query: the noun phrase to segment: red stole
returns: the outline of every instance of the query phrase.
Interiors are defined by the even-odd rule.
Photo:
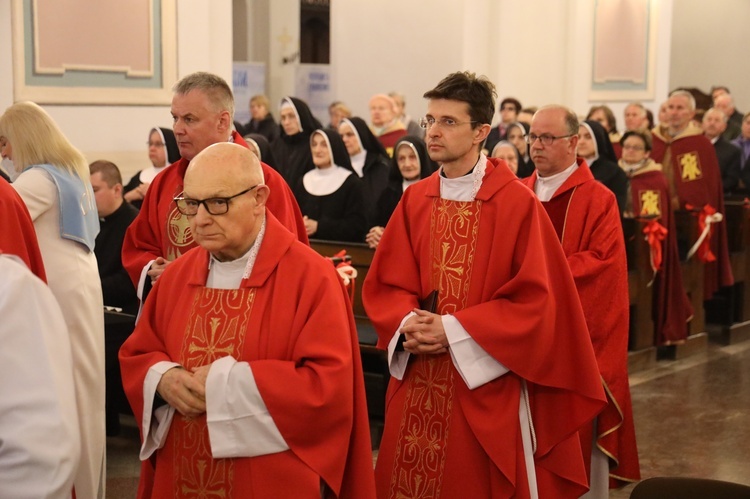
[[[196,296],[191,308],[181,349],[179,363],[187,370],[209,364],[229,354],[237,359],[241,358],[244,346],[245,336],[253,307],[255,288],[241,288],[236,290],[203,288]],[[188,419],[176,412],[166,446],[171,446],[172,457],[160,461],[174,464],[174,490],[184,496],[233,497],[234,473],[234,459],[213,459],[210,445],[205,413],[196,419]]]
[[[388,497],[417,497],[425,499],[441,497],[444,471],[448,458],[449,442],[456,442],[452,434],[454,418],[465,418],[454,402],[455,384],[462,382],[453,366],[450,353],[415,356],[408,368],[411,372],[408,383],[397,439]],[[433,200],[430,231],[433,235],[430,247],[431,287],[439,291],[437,314],[451,314],[466,307],[477,241],[478,228],[482,203],[451,201],[437,198]],[[451,455],[458,451],[451,448]]]

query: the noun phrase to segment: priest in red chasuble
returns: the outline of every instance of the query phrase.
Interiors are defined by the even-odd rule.
[[[683,284],[673,211],[670,204],[668,184],[661,165],[649,158],[652,146],[651,134],[645,130],[627,131],[621,139],[622,157],[618,164],[630,178],[631,198],[625,215],[633,217],[641,222],[642,230],[649,244],[651,257],[649,270],[653,272],[653,297],[652,316],[654,324],[655,345],[660,346],[684,343],[687,337],[687,322],[693,318],[693,310]]]
[[[0,232],[0,251],[9,254],[18,256],[37,277],[46,282],[46,274],[42,257],[40,251],[34,225],[25,203],[15,189],[4,179],[0,179],[0,218],[2,225]],[[0,151],[7,147],[4,137],[0,137]]]
[[[627,363],[629,300],[626,253],[617,202],[611,191],[595,180],[584,159],[576,158],[579,126],[575,113],[565,107],[553,105],[541,108],[534,116],[527,139],[536,170],[524,183],[534,191],[548,213],[568,261],[583,309],[608,402],[604,411],[598,416],[595,424],[581,431],[581,443],[590,466],[591,497],[606,497],[608,488],[639,480],[640,476],[628,380]]]
[[[175,206],[173,198],[182,192],[184,175],[190,161],[207,146],[221,142],[232,142],[248,147],[241,136],[232,130],[234,107],[233,95],[227,83],[219,76],[203,72],[197,72],[186,76],[176,84],[171,107],[174,131],[181,157],[155,178],[143,202],[139,215],[128,229],[123,243],[122,261],[134,284],[141,300],[145,299],[148,291],[167,265],[196,245],[188,220]],[[282,224],[296,235],[300,241],[307,243],[307,237],[301,213],[290,188],[279,174],[266,164],[261,163],[265,181],[272,191],[266,206]]]
[[[184,191],[174,202],[187,219],[198,246],[170,264],[154,286],[135,330],[120,350],[124,389],[141,426],[141,473],[138,497],[225,497],[229,498],[284,497],[366,498],[375,497],[367,411],[356,331],[351,310],[341,279],[331,264],[302,243],[265,208],[270,189],[265,183],[259,161],[248,149],[234,144],[214,144],[195,157],[186,171]]]
[[[734,284],[729,257],[726,224],[721,218],[724,213],[724,205],[721,173],[713,145],[703,134],[702,128],[691,122],[695,114],[695,100],[690,92],[679,90],[672,92],[667,102],[666,127],[655,128],[653,132],[653,146],[652,159],[662,165],[669,184],[672,209],[686,209],[696,214],[700,233],[689,235],[690,245],[695,245],[704,231],[708,234],[703,242],[695,247],[695,257],[704,262],[704,299],[708,300],[722,287]]]
[[[534,497],[580,497],[588,488],[578,430],[588,426],[606,404],[602,385],[575,286],[552,225],[533,193],[523,186],[503,161],[480,154],[494,113],[495,86],[488,80],[468,72],[451,74],[424,95],[428,100],[426,117],[422,120],[430,157],[442,165],[437,173],[407,188],[384,232],[363,287],[364,305],[380,336],[378,346],[387,349],[390,373],[385,425],[376,467],[376,481],[379,498]]]

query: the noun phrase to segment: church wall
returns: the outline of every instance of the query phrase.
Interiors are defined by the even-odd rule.
[[[146,145],[149,129],[154,126],[171,126],[171,117],[168,106],[50,105],[44,107],[55,120],[72,143],[82,151],[88,160],[107,159],[114,161],[121,169],[126,182],[133,173],[149,165]],[[231,81],[232,69],[232,8],[230,0],[192,0],[188,2],[177,2],[177,62],[178,78],[194,71],[203,70],[217,73]],[[10,2],[4,1],[0,3],[0,75],[0,112],[14,102]]]
[[[729,87],[734,98],[736,107],[742,112],[750,111],[750,86],[747,81],[750,76],[750,66],[747,51],[750,46],[750,3],[746,0],[721,0],[714,2],[706,2],[698,0],[678,0],[674,6],[674,29],[672,33],[672,62],[670,76],[670,86],[698,87],[708,94],[712,85],[723,85]]]

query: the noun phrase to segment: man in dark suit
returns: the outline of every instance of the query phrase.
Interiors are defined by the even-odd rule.
[[[714,107],[705,112],[702,122],[702,128],[705,136],[711,141],[714,146],[721,172],[724,195],[740,189],[739,183],[741,168],[741,150],[721,136],[726,131],[728,119],[724,112]]]

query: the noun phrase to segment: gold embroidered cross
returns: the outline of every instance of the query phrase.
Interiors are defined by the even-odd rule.
[[[212,362],[216,359],[225,356],[233,354],[234,349],[231,343],[227,346],[219,346],[223,338],[217,338],[217,333],[220,323],[220,319],[216,318],[210,318],[210,337],[201,338],[206,343],[203,345],[199,345],[194,342],[191,342],[188,350],[191,358],[196,353],[200,354],[204,359],[194,365],[201,366]],[[218,354],[225,354],[223,355],[216,355]]]
[[[682,181],[691,181],[701,177],[701,172],[698,158],[696,152],[692,152],[680,156],[679,160],[682,170]]]
[[[661,216],[659,202],[660,199],[659,192],[654,190],[647,190],[641,192],[641,215],[654,215]]]

